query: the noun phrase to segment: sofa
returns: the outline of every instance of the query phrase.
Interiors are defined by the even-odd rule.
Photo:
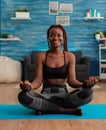
[[[76,75],[76,79],[80,81],[84,81],[89,78],[90,72],[90,58],[87,56],[82,57],[82,51],[73,51],[75,52],[71,52],[75,55],[76,61],[75,71]],[[36,54],[41,51],[37,51],[33,50],[29,56],[25,56],[24,60],[24,64],[23,69],[24,67],[24,78],[22,79],[32,81],[34,79],[36,70],[36,63],[35,65],[36,58]]]

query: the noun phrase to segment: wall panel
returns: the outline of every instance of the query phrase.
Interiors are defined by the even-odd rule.
[[[94,33],[96,29],[99,29],[104,32],[106,31],[106,4],[106,0],[94,0],[96,1],[88,0],[74,0],[76,1],[70,0],[58,0],[59,4],[62,3],[72,3],[73,5],[73,13],[60,13],[57,15],[49,15],[49,11],[48,10],[49,6],[49,2],[50,0],[1,0],[1,31],[6,30],[10,31],[21,39],[21,42],[0,42],[0,55],[4,55],[12,58],[18,60],[23,61],[24,57],[25,56],[30,54],[32,50],[47,50],[48,48],[46,36],[46,32],[49,26],[56,23],[56,16],[69,16],[70,18],[70,26],[64,26],[67,32],[68,42],[69,51],[80,50],[82,50],[83,54],[83,56],[86,55],[90,56],[90,59],[98,61],[98,51],[99,43],[95,41]],[[25,7],[29,8],[31,15],[32,20],[11,20],[10,18],[15,16],[15,9],[18,7]],[[89,8],[94,8],[98,9],[103,17],[105,17],[103,20],[98,21],[94,20],[86,21],[85,22],[84,17]]]

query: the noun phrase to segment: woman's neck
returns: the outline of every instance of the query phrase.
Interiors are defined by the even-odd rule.
[[[63,54],[63,50],[60,48],[53,48],[48,52],[58,55]]]

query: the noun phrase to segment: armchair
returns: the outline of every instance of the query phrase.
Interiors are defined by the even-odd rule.
[[[82,57],[82,53],[81,51],[77,51],[72,53],[75,55],[76,61],[75,72],[76,70],[76,76],[77,80],[82,81],[84,81],[89,78],[90,68],[90,61],[89,57],[85,56],[86,57]],[[31,55],[30,56],[26,56],[24,59],[24,80],[28,80],[31,81],[33,80],[35,76],[35,73],[36,69],[35,71],[36,65],[35,63],[36,59],[36,54],[41,51],[32,51]]]
[[[82,52],[80,51],[76,51],[72,53],[75,55],[76,61],[75,72],[76,70],[76,79],[80,81],[84,81],[89,78],[90,74],[90,58],[87,56],[82,57]]]
[[[35,64],[36,60],[36,56],[38,52],[41,52],[39,51],[33,51],[32,50],[31,55],[27,56],[25,56],[24,61],[24,73],[23,77],[25,77],[22,79],[26,80],[33,81],[33,80],[35,77],[35,76],[36,62]]]

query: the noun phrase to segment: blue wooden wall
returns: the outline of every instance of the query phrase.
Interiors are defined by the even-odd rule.
[[[64,0],[52,0],[52,2],[55,1],[61,3],[68,3],[73,4],[73,12],[71,13],[58,13],[58,15],[49,15],[49,4],[50,0],[1,0],[1,12],[0,16],[1,24],[1,31],[5,30],[11,33],[12,33],[21,39],[21,41],[19,42],[0,42],[0,55],[2,55],[10,57],[16,60],[18,60],[23,61],[24,57],[25,56],[30,54],[32,50],[47,50],[48,48],[46,36],[46,33],[49,26],[56,23],[56,16],[69,16],[70,18],[70,26],[64,26],[67,32],[68,42],[69,51],[80,50],[82,50],[83,56],[86,55],[90,56],[91,61],[97,61],[97,67],[98,65],[98,51],[99,43],[95,40],[94,33],[96,29],[98,29],[104,32],[106,31],[106,0],[93,0],[95,1],[89,0]],[[29,8],[30,12],[31,20],[12,20],[9,18],[14,17],[15,17],[15,9],[19,7],[25,7]],[[91,8],[95,8],[99,10],[104,19],[99,21],[97,20],[91,20],[85,21],[84,18],[86,14],[86,12]]]

